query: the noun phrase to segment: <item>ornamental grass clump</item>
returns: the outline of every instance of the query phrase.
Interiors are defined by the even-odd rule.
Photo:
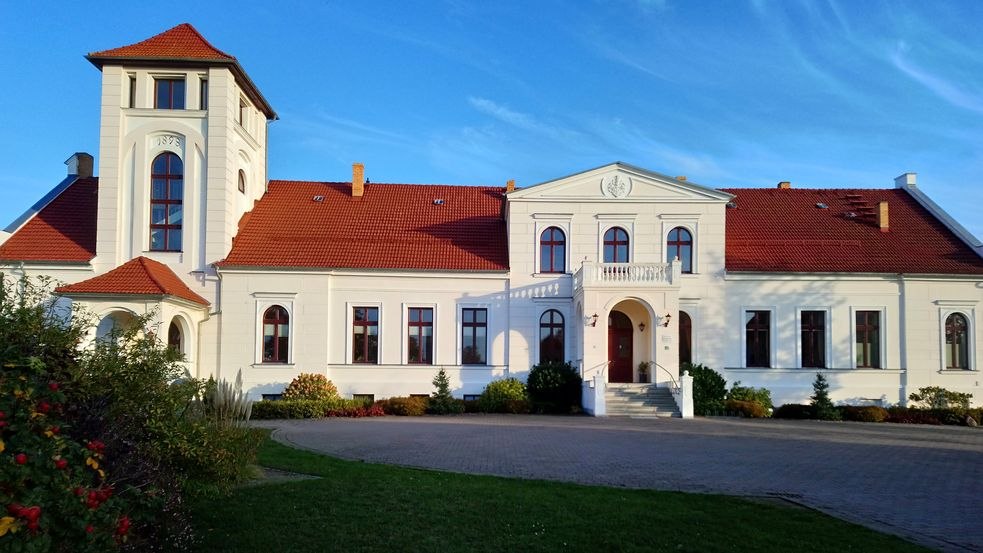
[[[301,399],[304,400],[329,400],[338,398],[338,392],[336,386],[322,374],[305,373],[301,373],[291,381],[282,394],[282,399],[287,400]]]

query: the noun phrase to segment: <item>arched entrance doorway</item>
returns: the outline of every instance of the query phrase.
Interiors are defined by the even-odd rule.
[[[633,331],[631,319],[620,311],[612,310],[608,318],[608,358],[610,362],[609,369],[609,382],[618,383],[629,383],[633,381]]]

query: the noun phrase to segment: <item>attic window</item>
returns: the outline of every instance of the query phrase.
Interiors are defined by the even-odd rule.
[[[314,202],[323,202],[324,200],[324,196],[322,195],[316,195],[312,198]]]
[[[847,212],[843,215],[847,218],[855,218],[857,217],[857,213],[853,212]]]
[[[444,199],[437,198],[439,199],[433,199],[433,205],[443,205],[444,203]]]
[[[816,203],[815,206],[816,207],[820,209],[827,209],[829,206],[827,204],[819,202],[820,203]]]

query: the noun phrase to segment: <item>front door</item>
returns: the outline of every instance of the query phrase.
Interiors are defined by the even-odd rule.
[[[608,327],[608,358],[610,362],[609,369],[609,382],[618,383],[629,383],[633,381],[633,350],[632,346],[633,332],[631,320],[623,313],[618,311],[612,311],[609,316]]]

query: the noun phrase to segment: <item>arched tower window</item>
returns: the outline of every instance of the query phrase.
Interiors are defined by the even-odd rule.
[[[667,262],[671,262],[678,257],[682,266],[682,273],[693,273],[692,258],[693,241],[691,233],[686,229],[682,227],[675,227],[669,233],[667,239]]]
[[[159,155],[153,160],[151,170],[151,192],[150,211],[151,215],[150,228],[150,251],[182,251],[183,194],[183,161],[175,154],[168,151]]]
[[[286,309],[279,305],[275,305],[268,308],[263,314],[263,363],[287,363],[289,346],[289,316]]]
[[[603,262],[608,263],[625,263],[629,261],[628,249],[629,243],[628,235],[626,231],[619,227],[612,227],[605,232],[603,246]]]
[[[540,243],[540,271],[544,273],[561,273],[565,272],[565,236],[562,230],[556,227],[549,227],[542,233]]]
[[[966,317],[959,313],[952,313],[946,318],[945,325],[945,357],[947,369],[962,369],[964,370],[969,368],[968,357],[968,325]]]
[[[174,320],[169,324],[167,338],[167,343],[168,347],[177,353],[184,353],[183,344],[183,337],[180,326],[176,320]]]
[[[540,363],[553,362],[563,363],[564,359],[564,319],[561,313],[553,308],[544,312],[540,320]]]
[[[246,179],[244,171],[241,168],[238,172],[238,192],[245,194],[246,190]]]

